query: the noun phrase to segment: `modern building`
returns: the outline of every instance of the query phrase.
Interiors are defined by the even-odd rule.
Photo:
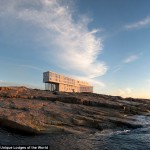
[[[92,86],[87,82],[73,79],[69,77],[64,76],[51,71],[48,71],[43,73],[43,81],[45,84],[45,90],[55,91],[56,89],[56,91],[67,92],[93,92],[93,86]]]

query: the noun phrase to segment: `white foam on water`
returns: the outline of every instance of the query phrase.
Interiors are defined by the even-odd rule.
[[[144,125],[148,126],[146,125],[150,125],[150,116],[139,115],[135,115],[134,118],[138,121],[135,121],[141,124]]]
[[[132,130],[123,129],[125,130],[115,130],[107,129],[105,130],[104,130],[100,132],[95,133],[95,136],[99,137],[97,136],[103,136],[101,135],[105,136],[109,136],[117,134],[118,136],[118,134],[127,133],[131,131]]]
[[[121,131],[116,131],[115,134],[119,134],[126,133],[130,132],[132,130],[123,130]]]

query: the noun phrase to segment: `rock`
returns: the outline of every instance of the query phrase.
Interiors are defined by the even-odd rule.
[[[66,93],[60,92],[57,94],[47,91],[35,89],[29,89],[25,87],[0,87],[0,125],[14,129],[19,130],[30,133],[54,133],[61,132],[79,134],[87,132],[91,132],[100,131],[106,129],[116,129],[122,127],[133,128],[137,128],[143,126],[132,116],[137,115],[149,115],[150,105],[150,100],[127,98],[125,99],[121,97],[117,96],[113,96],[91,93]]]

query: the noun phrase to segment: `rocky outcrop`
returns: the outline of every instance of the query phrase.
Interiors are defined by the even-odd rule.
[[[60,93],[54,94],[48,91],[41,90],[35,89],[29,89],[25,87],[0,87],[0,125],[14,129],[23,131],[31,133],[53,133],[60,132],[73,133],[77,134],[87,132],[96,132],[106,129],[126,128],[135,128],[140,127],[144,125],[137,121],[134,115],[149,115],[150,109],[150,100],[127,98],[125,99],[121,97],[117,96],[111,96],[99,94],[89,93]]]

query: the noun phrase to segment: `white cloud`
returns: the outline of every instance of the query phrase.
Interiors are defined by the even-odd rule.
[[[132,93],[133,89],[131,88],[127,88],[123,89],[118,89],[117,94],[124,97],[127,97]]]
[[[9,82],[1,80],[0,81],[0,86],[13,86],[14,85],[16,86],[19,85],[12,82]]]
[[[122,66],[120,65],[115,66],[112,70],[114,74],[115,73],[119,71],[120,69],[121,71]]]
[[[140,28],[150,25],[150,17],[147,17],[137,22],[131,24],[125,25],[125,29],[133,29]]]
[[[146,81],[148,82],[146,83],[150,84],[150,79]]]
[[[6,81],[0,80],[0,86],[24,86],[30,88],[35,88],[44,89],[40,87],[41,86],[35,85],[27,84],[23,82],[18,83]]]
[[[123,62],[125,63],[129,63],[137,60],[139,57],[138,55],[130,55],[130,56],[126,58]]]
[[[40,28],[41,31],[38,36],[36,40],[42,44],[48,47],[48,50],[41,52],[45,54],[45,58],[50,62],[52,62],[67,70],[71,70],[79,72],[80,75],[84,75],[90,77],[94,77],[104,75],[107,70],[107,66],[103,63],[98,61],[97,58],[103,48],[101,39],[96,36],[97,29],[90,31],[88,28],[89,19],[85,16],[79,17],[80,20],[75,21],[72,16],[72,11],[69,10],[68,7],[59,3],[59,0],[52,0],[54,1],[46,0],[33,0],[29,1],[23,0],[22,1],[18,0],[12,1],[3,2],[3,5],[7,8],[3,9],[3,14],[12,16],[13,14],[17,20],[21,20],[25,22],[33,25]]]
[[[90,20],[87,16],[79,16],[76,14],[71,14],[74,12],[68,8],[70,7],[64,5],[58,0],[32,0],[28,1],[24,0],[8,0],[3,2],[0,7],[0,11],[1,15],[6,16],[14,17],[18,21],[23,21],[28,24],[32,24],[33,26],[38,27],[41,32],[38,32],[36,39],[40,44],[45,46],[47,50],[41,50],[47,60],[50,64],[54,64],[68,71],[76,72],[80,76],[85,76],[91,78],[97,77],[105,74],[107,70],[105,63],[101,62],[97,59],[103,47],[101,38],[97,37],[96,34],[99,30],[94,28],[92,32],[88,29],[88,25]],[[76,15],[77,19],[73,19],[73,15]]]
[[[105,87],[106,86],[105,83],[104,83],[101,81],[100,81],[90,78],[82,76],[71,76],[74,78],[78,80],[80,80],[85,81],[89,83],[95,87],[97,86],[98,87]]]
[[[0,83],[3,83],[5,81],[1,80],[0,79]]]
[[[12,82],[8,82],[3,80],[0,80],[0,86],[16,86],[19,85]]]

